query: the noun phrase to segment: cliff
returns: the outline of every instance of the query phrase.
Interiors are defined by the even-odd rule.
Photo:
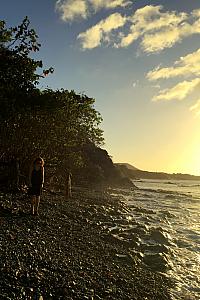
[[[119,169],[115,166],[112,160],[107,151],[101,148],[96,146],[92,143],[88,143],[83,146],[82,150],[82,154],[84,165],[80,168],[75,171],[75,176],[77,183],[84,182],[87,184],[100,184],[109,186],[126,187],[134,187],[134,185],[130,179]]]

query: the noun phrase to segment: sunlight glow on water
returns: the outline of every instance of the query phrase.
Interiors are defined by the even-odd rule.
[[[200,299],[200,204],[200,182],[196,181],[170,181],[172,182],[153,180],[143,180],[134,182],[139,189],[134,191],[122,190],[118,190],[117,194],[122,196],[131,209],[131,213],[127,217],[132,227],[123,230],[129,232],[129,239],[139,253],[143,253],[143,262],[156,271],[164,273],[174,279],[176,284],[171,293],[173,300],[184,299]]]

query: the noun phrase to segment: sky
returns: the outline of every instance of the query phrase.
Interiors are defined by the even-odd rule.
[[[107,150],[114,162],[125,162],[143,170],[173,173],[185,173],[200,175],[200,0],[194,0],[104,0],[0,0],[0,19],[5,20],[8,27],[20,24],[24,17],[28,16],[32,26],[37,32],[41,46],[38,56],[43,62],[45,67],[54,67],[55,72],[40,83],[41,88],[49,87],[55,89],[65,88],[95,98],[95,108],[101,113],[103,120],[101,127],[104,131],[105,144],[103,148]]]

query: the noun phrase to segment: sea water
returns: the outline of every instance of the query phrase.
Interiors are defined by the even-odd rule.
[[[129,226],[120,231],[118,235],[130,241],[136,254],[145,264],[149,268],[156,272],[160,272],[173,279],[175,283],[171,291],[172,299],[200,299],[200,182],[196,181],[177,181],[155,180],[138,180],[133,183],[139,188],[135,190],[117,190],[117,195],[121,194],[122,199],[128,204],[130,210],[126,217],[131,221]]]

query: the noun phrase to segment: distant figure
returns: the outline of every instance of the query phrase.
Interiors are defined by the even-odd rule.
[[[30,171],[30,175],[29,177],[31,186],[29,194],[31,195],[31,211],[32,215],[38,215],[38,212],[40,200],[40,196],[42,192],[42,188],[44,183],[44,161],[41,157],[37,157],[39,158],[36,158],[31,166]]]
[[[72,197],[71,187],[72,175],[70,171],[68,170],[66,170],[66,199],[68,199]]]

